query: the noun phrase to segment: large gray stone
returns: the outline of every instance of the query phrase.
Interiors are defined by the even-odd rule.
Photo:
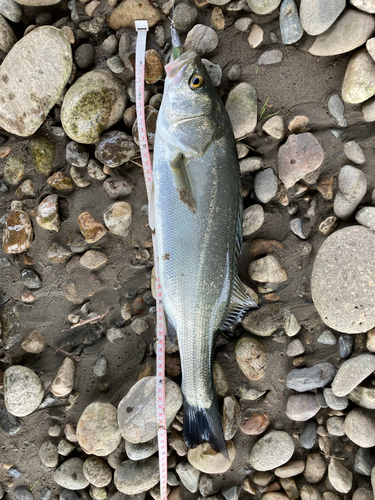
[[[361,333],[369,330],[375,326],[375,288],[372,284],[372,277],[375,273],[375,262],[373,258],[375,250],[375,234],[366,228],[359,226],[353,226],[336,231],[328,237],[320,248],[314,263],[311,284],[314,304],[324,323],[335,330],[345,333]],[[348,394],[351,389],[348,383],[348,391],[344,394],[334,393],[339,396]],[[360,379],[352,388],[359,384]]]
[[[375,422],[372,413],[358,408],[356,408],[349,412],[345,419],[345,432],[349,439],[362,448],[370,448],[375,446]]]
[[[356,357],[348,360],[343,363],[339,369],[332,383],[332,388],[334,395],[341,397],[349,394],[365,379],[375,370],[375,354],[361,354]]]
[[[346,0],[332,0],[328,2],[325,0],[301,0],[300,7],[300,18],[303,29],[310,35],[318,35],[326,31],[334,22],[344,9],[346,5]]]
[[[289,461],[294,452],[294,444],[293,440],[289,434],[283,431],[275,431],[270,432],[261,438],[257,442],[251,449],[249,460],[254,469],[258,471],[268,471],[279,467]]]
[[[317,36],[314,43],[309,50],[310,53],[317,56],[329,56],[341,54],[354,50],[364,44],[371,37],[375,30],[375,20],[373,16],[369,14],[353,9],[347,9],[333,25],[325,32]]]
[[[236,140],[244,138],[252,134],[255,129],[257,122],[257,93],[253,86],[247,83],[240,83],[229,93],[226,105],[226,110],[228,113],[233,128],[234,136]]]
[[[4,375],[4,393],[5,405],[8,411],[14,416],[21,417],[31,414],[39,405],[43,398],[44,391],[41,381],[34,371],[26,367],[19,365],[13,365],[5,370]]]
[[[362,200],[366,193],[367,187],[367,181],[363,172],[359,169],[350,165],[345,165],[340,170],[338,178],[338,191],[335,197],[333,207],[335,215],[343,220],[348,220],[355,210],[358,205]]]
[[[362,103],[375,95],[375,65],[373,60],[365,48],[353,54],[349,62],[345,74],[342,87],[342,97],[345,102],[352,104]],[[366,121],[372,121],[367,119]]]
[[[2,63],[0,69],[0,79],[2,83],[0,87],[0,126],[9,132],[21,136],[28,136],[34,133],[41,125],[51,109],[60,97],[69,78],[72,68],[72,56],[70,43],[63,31],[51,26],[42,26],[32,31],[21,39],[13,48]]]
[[[314,367],[295,369],[290,371],[287,376],[286,381],[286,386],[299,392],[305,392],[326,386],[333,380],[336,370],[332,364],[328,362],[317,363]]]
[[[301,38],[303,34],[303,30],[298,13],[297,7],[294,0],[283,0],[283,1],[280,7],[280,27],[282,42],[285,44],[292,44],[296,42]]]
[[[86,488],[89,484],[89,482],[84,475],[83,471],[84,461],[79,457],[66,460],[55,472],[53,476],[54,480],[58,485],[71,490],[80,490]]]

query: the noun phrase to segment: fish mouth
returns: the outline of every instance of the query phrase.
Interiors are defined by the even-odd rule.
[[[175,60],[167,64],[165,67],[166,72],[169,79],[174,79],[179,73],[182,77],[183,71],[191,59],[193,59],[198,55],[194,51],[190,50],[183,54]]]

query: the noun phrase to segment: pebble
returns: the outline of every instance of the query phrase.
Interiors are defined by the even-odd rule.
[[[206,474],[202,474],[200,479],[199,486],[199,490],[202,496],[204,497],[208,497],[215,494],[219,491],[220,487],[217,483],[217,481],[215,485],[215,482],[213,478]]]
[[[350,393],[354,389],[375,370],[375,355],[371,354],[359,354],[356,358],[352,358],[344,362],[339,369],[332,384],[333,393],[337,396],[344,396]]]
[[[285,332],[289,338],[290,337],[295,336],[301,329],[301,327],[295,315],[288,310],[285,310],[284,315],[284,324]]]
[[[240,65],[236,64],[233,64],[228,71],[227,75],[229,80],[235,82],[233,81],[237,81],[240,77],[242,72],[241,69]]]
[[[243,337],[238,340],[235,346],[235,354],[237,362],[241,370],[248,379],[252,381],[260,380],[265,374],[267,359],[266,348],[262,343],[255,339],[248,337]]]
[[[65,262],[68,259],[72,256],[72,252],[71,252],[58,243],[56,242],[51,245],[47,251],[47,257],[52,263],[57,264]]]
[[[241,17],[235,21],[234,25],[237,30],[242,32],[246,32],[249,28],[253,22],[253,20],[249,17]]]
[[[183,33],[186,33],[193,28],[197,21],[198,17],[198,12],[197,8],[193,5],[183,2],[181,2],[175,6],[173,14],[173,19],[175,27],[177,30]]]
[[[156,124],[158,116],[158,111],[150,105],[146,105],[145,108],[145,117],[147,133],[148,144],[150,149],[153,149],[155,139],[156,129]],[[133,137],[135,144],[139,145],[138,130],[138,123],[136,120],[133,125],[132,130]],[[137,148],[133,156],[138,152]]]
[[[96,146],[95,153],[97,160],[111,168],[117,167],[128,161],[135,156],[136,156],[139,151],[137,146],[134,141],[133,138],[124,132],[118,131],[111,131],[102,135]]]
[[[200,476],[200,471],[194,467],[187,461],[183,461],[178,464],[176,468],[176,471],[183,485],[189,492],[194,493],[198,491],[199,482]]]
[[[242,159],[240,162],[240,171],[241,175],[246,175],[250,173],[252,173],[261,169],[263,165],[262,159],[258,157],[249,157]],[[246,149],[246,155],[248,151]]]
[[[308,368],[295,369],[289,372],[286,379],[286,386],[299,392],[304,392],[326,386],[333,380],[336,370],[332,364],[328,362],[323,362],[315,365],[315,366]]]
[[[99,222],[88,212],[82,212],[78,217],[78,222],[81,232],[85,238],[88,243],[94,243],[98,241],[106,234],[107,230],[104,225]]]
[[[87,242],[84,238],[82,234],[76,233],[72,238],[71,242],[70,243],[70,247],[73,253],[82,253],[88,249],[89,248],[89,244]]]
[[[359,408],[355,408],[349,412],[345,419],[345,433],[351,441],[363,448],[370,448],[375,446],[375,423],[371,413]]]
[[[318,140],[309,132],[290,135],[286,143],[278,149],[278,160],[279,176],[287,189],[291,187],[297,182],[308,174],[314,171],[320,167],[324,158],[324,152]]]
[[[356,454],[355,458],[354,467],[354,471],[358,473],[369,477],[371,476],[371,472],[375,464],[375,455],[373,450],[369,448],[359,448]]]
[[[269,305],[267,304],[262,306],[259,310],[253,311],[243,319],[241,323],[244,328],[250,333],[260,336],[269,336],[281,327],[282,323],[280,317],[280,312],[278,306],[274,305]]]
[[[39,226],[50,231],[54,231],[58,232],[60,228],[60,221],[58,211],[58,195],[54,194],[52,195],[48,195],[39,205],[37,211],[36,217],[36,221]]]
[[[256,204],[245,209],[243,213],[243,236],[248,236],[258,230],[263,225],[265,216],[264,211],[262,205]]]
[[[301,445],[306,449],[310,449],[314,447],[316,441],[317,433],[317,423],[313,420],[309,420],[306,424],[302,433],[299,438],[300,440]]]
[[[349,160],[356,164],[363,164],[365,161],[365,157],[362,149],[358,144],[357,142],[353,140],[354,141],[350,141],[344,145],[344,153]]]
[[[299,116],[295,116],[290,122],[288,126],[288,130],[293,134],[299,134],[304,133],[309,131],[309,126],[308,128],[309,119],[305,116],[301,115]]]
[[[37,354],[41,353],[45,349],[46,343],[46,337],[37,330],[32,330],[26,337],[22,343],[21,346],[25,351],[30,353]]]
[[[0,14],[9,20],[15,23],[17,23],[21,21],[22,15],[22,11],[18,3],[17,3],[13,0],[1,0],[0,5]]]
[[[93,371],[94,375],[98,377],[102,377],[106,374],[108,366],[108,363],[106,359],[102,354],[95,362],[93,366]]]
[[[311,418],[319,411],[320,407],[316,400],[315,394],[307,393],[303,394],[292,395],[288,398],[285,412],[288,417],[292,420],[297,421],[303,421],[308,420]]]
[[[24,269],[21,273],[21,274],[20,278],[24,285],[31,289],[36,289],[40,288],[42,284],[42,280],[40,276],[32,269]]]
[[[268,65],[280,63],[283,59],[283,54],[281,50],[276,49],[272,49],[265,52],[260,55],[257,61],[258,66],[264,65]]]
[[[14,416],[10,413],[8,411],[5,405],[4,401],[0,401],[0,429],[4,434],[6,436],[10,437],[16,434],[20,430],[22,425],[20,420]]]
[[[74,362],[71,358],[67,357],[64,360],[58,371],[56,376],[53,381],[51,387],[51,391],[54,395],[58,397],[62,397],[66,396],[72,392],[74,384],[75,366]]]
[[[4,397],[6,409],[14,416],[21,417],[31,414],[39,405],[43,398],[44,390],[40,379],[32,370],[26,367],[18,365],[13,365],[5,370],[4,375]]]
[[[262,128],[262,130],[272,137],[278,140],[281,140],[285,138],[287,130],[284,121],[283,117],[279,115],[272,117],[266,121]]]
[[[132,221],[132,211],[131,207],[128,203],[124,202],[116,202],[109,206],[104,213],[103,217],[105,224],[111,233],[116,235],[125,237],[128,235],[130,226]]]
[[[5,181],[13,186],[18,185],[21,181],[25,174],[25,169],[27,161],[25,156],[13,156],[8,156],[5,163],[4,172],[3,177]]]
[[[303,224],[301,220],[302,219],[297,218],[290,221],[290,228],[293,233],[300,238],[304,240],[305,239],[307,239],[307,237],[304,233],[303,228]]]
[[[239,84],[229,92],[228,98],[225,107],[230,119],[233,129],[235,139],[238,140],[242,139],[252,134],[255,129],[257,122],[257,93],[253,86],[244,82]]]
[[[313,484],[319,483],[322,479],[326,471],[327,467],[324,457],[319,453],[312,453],[307,456],[305,469],[304,472],[304,476],[307,482]]]
[[[14,205],[11,212],[7,217],[4,224],[3,235],[3,251],[8,254],[22,253],[29,248],[33,240],[33,230],[29,215],[18,206]]]
[[[278,283],[286,281],[288,278],[285,270],[279,263],[277,259],[274,255],[269,255],[251,263],[248,270],[249,275],[252,280],[264,283],[268,282],[273,283]]]
[[[106,24],[112,29],[116,31],[122,27],[135,28],[135,20],[140,19],[146,19],[150,28],[154,27],[161,19],[161,13],[160,9],[152,5],[150,1],[146,0],[141,4],[136,0],[126,0],[121,2],[106,19]]]
[[[147,491],[159,482],[159,462],[157,457],[151,457],[144,460],[135,462],[128,460],[124,461],[115,471],[114,476],[114,482],[117,489],[121,492],[131,496]]]
[[[53,476],[54,480],[58,485],[71,490],[80,490],[85,488],[89,485],[89,481],[85,477],[83,473],[83,469],[84,461],[80,458],[72,458],[67,460],[55,471]]]
[[[48,441],[43,442],[39,450],[39,457],[41,461],[46,467],[50,467],[52,468],[57,466],[59,457],[58,456],[58,451],[57,446],[53,444],[50,440],[46,440]]]
[[[14,32],[11,27],[7,22],[1,14],[0,17],[0,50],[5,53],[9,53],[17,42],[17,38]]]
[[[375,20],[372,15],[353,9],[346,9],[337,21],[325,32],[317,36],[313,44],[308,51],[315,56],[332,56],[349,52],[363,45],[371,36],[375,30]]]
[[[275,431],[270,432],[261,438],[257,442],[251,449],[249,459],[250,463],[255,470],[260,471],[267,471],[272,470],[283,465],[290,460],[294,452],[294,444],[292,438],[285,431]]]
[[[366,227],[373,231],[375,230],[375,207],[364,207],[358,211],[355,216],[356,219],[361,225]]]
[[[324,235],[327,236],[331,234],[335,230],[338,225],[339,221],[337,217],[335,216],[330,216],[320,223],[319,227],[319,231]]]
[[[326,423],[327,431],[331,436],[335,436],[340,437],[345,435],[344,424],[344,419],[341,417],[336,416],[332,416],[327,419]]]
[[[327,2],[324,0],[301,0],[300,9],[300,18],[303,29],[310,35],[318,35],[326,31],[330,28],[335,21],[345,8],[346,4],[345,0],[335,0],[331,2]]]
[[[227,441],[226,443],[229,459],[229,460],[220,453],[213,450],[206,441],[204,442],[197,447],[188,451],[188,460],[192,466],[204,473],[211,474],[220,474],[226,472],[231,466],[235,458],[236,453],[236,449],[233,441]]]
[[[365,122],[371,122],[375,121],[375,99],[374,97],[370,99],[369,99],[365,102],[364,103],[361,110]]]
[[[97,180],[104,181],[107,177],[107,176],[103,171],[103,166],[100,162],[95,159],[90,159],[90,160],[87,167],[87,171],[90,176],[91,177]]]
[[[51,425],[48,430],[48,435],[52,437],[59,437],[61,432],[61,428],[60,425],[56,424],[55,425]]]
[[[280,478],[289,478],[302,473],[303,472],[305,468],[305,464],[303,460],[296,460],[294,461],[288,462],[286,465],[279,467],[275,470],[275,475]]]
[[[91,456],[85,460],[83,467],[83,473],[87,480],[93,485],[99,488],[107,485],[111,482],[112,478],[112,472],[110,467],[104,460],[94,456]]]
[[[86,167],[88,163],[89,159],[89,153],[87,153],[83,145],[79,144],[74,141],[72,141],[67,144],[66,149],[66,159],[69,164],[76,167],[81,168]]]
[[[294,0],[283,0],[283,1],[280,7],[280,16],[279,20],[282,42],[285,44],[291,44],[295,43],[302,37],[303,33],[303,28],[299,16],[297,7]]]
[[[340,493],[347,493],[351,490],[353,482],[353,476],[351,472],[343,465],[341,461],[331,457],[328,469],[328,478],[333,487]]]
[[[346,358],[351,354],[352,354],[354,346],[354,338],[352,335],[346,334],[341,334],[339,338],[339,350],[340,356],[342,359]]]
[[[18,198],[20,198],[20,200],[24,200],[30,198],[35,198],[36,194],[35,189],[33,182],[29,179],[27,179],[22,183],[21,183],[19,187],[16,189],[15,193]]]
[[[335,345],[337,344],[337,340],[334,334],[330,330],[326,330],[318,337],[317,341],[322,344],[325,345]]]
[[[51,492],[50,488],[49,488],[45,486],[45,487],[42,488],[39,493],[40,493],[41,500],[49,500],[51,496]]]
[[[344,117],[344,113],[345,109],[344,104],[339,94],[334,94],[329,98],[328,103],[328,107],[331,114],[335,120],[338,125],[342,127],[347,127],[348,125],[347,119]]]
[[[121,340],[125,338],[125,336],[124,332],[120,329],[114,327],[107,329],[106,336],[107,338],[110,343],[114,343],[117,340],[121,339]]]
[[[103,184],[103,188],[110,198],[115,199],[121,198],[127,196],[133,192],[133,185],[128,182],[127,180],[123,179],[115,179],[110,177],[105,180]]]
[[[95,58],[95,49],[93,45],[89,43],[82,44],[75,50],[74,59],[75,64],[81,69],[86,69],[93,65]]]
[[[366,49],[362,49],[354,54],[349,61],[346,70],[342,86],[342,90],[341,94],[344,101],[345,102],[353,104],[361,103],[375,95],[375,68],[374,63],[371,57],[368,53]],[[365,115],[366,109],[365,107],[361,110]]]
[[[227,394],[229,389],[229,385],[224,371],[220,364],[216,361],[214,361],[213,366],[213,377],[214,385],[217,395],[218,399],[223,399]]]
[[[75,450],[75,446],[71,443],[70,442],[63,439],[58,444],[58,453],[63,456],[67,456],[68,455],[74,450]]]
[[[370,256],[375,250],[375,237],[371,231],[361,226],[352,226],[334,232],[323,243],[315,259],[311,282],[312,296],[316,309],[327,326],[343,333],[359,333],[368,331],[375,324],[375,299],[373,287],[369,286],[368,277],[374,264]],[[346,395],[352,388],[348,388],[347,393],[335,395]],[[354,388],[362,379],[355,382]],[[336,378],[342,378],[338,374]]]
[[[61,121],[66,134],[72,139],[77,142],[87,144],[93,144],[99,140],[101,134],[121,119],[126,106],[127,99],[125,86],[122,82],[114,77],[110,72],[101,69],[86,73],[73,83],[65,95],[61,111]]]
[[[111,55],[115,54],[117,51],[118,46],[118,42],[115,36],[116,35],[110,35],[103,41],[102,46],[105,52]]]
[[[345,396],[341,397],[335,396],[330,388],[325,388],[323,392],[324,396],[324,397],[329,408],[336,410],[341,410],[345,409],[348,405],[348,398]]]
[[[247,0],[248,5],[253,12],[260,15],[266,15],[271,13],[276,10],[279,6],[281,2],[281,0]]]
[[[80,496],[74,491],[67,489],[63,489],[60,494],[59,496],[59,500],[80,500]]]
[[[149,327],[148,323],[145,320],[137,318],[131,323],[131,327],[134,332],[139,335],[140,335],[146,331],[147,331]]]
[[[223,406],[223,425],[224,439],[227,441],[233,438],[236,432],[239,427],[241,420],[241,408],[239,404],[236,399],[232,396],[224,397]]]
[[[254,182],[254,186],[255,194],[259,201],[265,204],[271,201],[271,199],[275,196],[277,189],[277,177],[272,168],[268,168],[258,171],[255,175]]]
[[[72,166],[70,169],[70,175],[74,183],[79,187],[84,188],[90,186],[90,181],[86,180],[84,175],[80,172],[78,168]]]
[[[96,269],[102,266],[106,263],[108,259],[105,253],[100,251],[94,250],[88,250],[80,257],[79,261],[81,265],[87,269]]]
[[[57,190],[69,190],[73,189],[73,183],[69,176],[62,172],[57,172],[50,176],[47,180],[47,184]]]
[[[125,66],[122,60],[118,56],[114,56],[108,59],[107,60],[107,65],[110,70],[115,74],[119,74],[123,72],[125,68]]]
[[[222,76],[222,72],[221,67],[217,64],[215,64],[210,61],[206,59],[202,58],[201,60],[204,65],[205,66],[211,80],[212,84],[216,87],[220,86]]]
[[[294,356],[298,356],[304,353],[305,349],[302,343],[299,339],[295,339],[290,342],[287,347],[286,352],[287,356],[294,357]]]
[[[18,486],[14,491],[14,496],[16,500],[34,500],[34,497],[28,486]]]
[[[136,461],[138,460],[142,460],[151,456],[158,450],[158,442],[156,437],[151,440],[147,442],[143,443],[131,443],[125,440],[125,450],[127,455],[129,459]]]
[[[240,425],[240,428],[243,433],[247,435],[258,435],[263,433],[267,429],[271,422],[271,418],[267,412],[256,414],[251,414],[250,417],[245,420],[243,424]]]
[[[157,434],[157,425],[155,411],[155,391],[156,377],[144,377],[135,384],[121,401],[118,407],[118,419],[121,435],[128,441],[134,443],[142,443],[152,440]],[[181,391],[178,385],[170,380],[166,379],[166,393],[167,427],[172,422],[182,404],[182,396]]]
[[[248,42],[251,48],[257,48],[263,41],[264,36],[264,32],[262,28],[258,25],[257,24],[253,24],[250,31],[248,38]]]
[[[218,43],[218,37],[215,31],[211,28],[207,26],[201,24],[196,24],[188,33],[184,45],[185,50],[191,50],[195,51],[199,55],[205,55],[213,51],[217,47]]]
[[[374,496],[373,493],[372,489],[363,487],[356,489],[353,494],[352,497],[353,500],[372,500],[373,496]]]
[[[9,132],[23,137],[31,135],[38,129],[62,93],[70,75],[72,67],[72,60],[70,43],[62,31],[50,26],[42,26],[34,30],[20,40],[4,60],[0,70],[0,77],[4,83],[0,90],[0,126]],[[33,68],[40,68],[40,74],[35,74]],[[38,106],[35,105],[35,95],[38,95]],[[46,57],[46,53],[54,56]]]
[[[348,394],[348,398],[355,403],[360,406],[364,408],[371,409],[375,409],[375,388],[368,388],[358,385]]]

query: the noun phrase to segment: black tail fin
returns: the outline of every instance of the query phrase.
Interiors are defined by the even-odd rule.
[[[189,405],[184,397],[183,420],[183,433],[186,444],[189,448],[195,448],[204,440],[206,440],[214,450],[222,454],[229,460],[228,452],[225,442],[219,411],[217,399],[216,396],[209,408],[199,408]]]

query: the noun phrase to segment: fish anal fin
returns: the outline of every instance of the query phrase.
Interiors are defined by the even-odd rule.
[[[226,318],[221,327],[223,330],[229,329],[237,324],[241,319],[250,309],[255,309],[259,307],[254,300],[248,295],[238,275],[236,273],[234,281],[232,296],[228,311]]]
[[[194,201],[191,190],[191,186],[186,169],[184,157],[180,152],[171,159],[170,164],[172,170],[174,185],[179,194],[180,199],[182,203],[186,204],[190,211],[194,213],[196,212],[195,202]]]

